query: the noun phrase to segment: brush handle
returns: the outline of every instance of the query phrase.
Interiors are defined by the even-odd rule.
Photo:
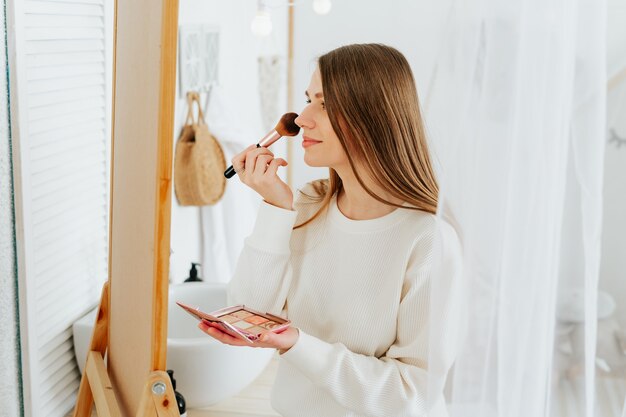
[[[229,179],[235,175],[236,173],[233,166],[232,165],[224,172],[224,176],[228,179]],[[261,145],[257,144],[256,146],[257,148],[261,147]]]
[[[235,175],[235,171],[232,165],[224,172],[224,176],[228,179],[234,176]]]

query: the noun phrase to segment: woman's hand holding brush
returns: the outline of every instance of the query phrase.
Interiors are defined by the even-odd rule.
[[[252,145],[232,158],[232,166],[242,182],[257,192],[269,204],[289,210],[293,210],[293,194],[289,186],[277,175],[277,171],[280,166],[287,166],[287,161],[281,158],[274,158],[274,154],[266,148]]]
[[[287,184],[283,182],[277,174],[278,166],[287,166],[287,161],[281,158],[274,158],[274,154],[266,148],[284,136],[291,137],[296,136],[299,132],[300,128],[294,121],[299,116],[295,113],[291,112],[283,115],[273,130],[263,137],[257,145],[252,145],[232,159],[232,165],[224,172],[225,178],[231,178],[236,172],[242,182],[253,189],[262,196],[267,203],[293,211],[293,193]]]
[[[300,127],[295,122],[295,120],[298,116],[298,114],[290,112],[283,115],[275,127],[262,138],[256,146],[257,147],[263,147],[267,148],[284,136],[291,137],[295,136],[300,132]],[[224,173],[224,176],[228,179],[234,176],[236,172],[235,168],[232,164]]]

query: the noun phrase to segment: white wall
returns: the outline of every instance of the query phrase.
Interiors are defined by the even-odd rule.
[[[607,7],[608,7],[607,20],[607,71],[610,77],[626,66],[626,23],[626,0],[608,0]]]
[[[623,328],[626,328],[626,305],[620,300],[626,300],[626,258],[624,254],[626,243],[626,143],[619,147],[613,142],[607,142],[605,157],[604,186],[604,201],[601,270],[600,279],[600,288],[612,294],[617,302],[617,315]],[[608,21],[607,36],[607,70],[609,78],[626,69],[626,5],[626,0],[609,0],[607,17]],[[626,139],[626,80],[607,92],[607,131],[614,130],[622,139]]]
[[[6,49],[5,44],[5,20],[3,19],[0,43],[0,105],[0,289],[0,316],[2,320],[0,324],[0,364],[0,404],[2,404],[2,415],[21,416],[21,391],[19,375],[19,352],[18,329],[16,313],[17,309],[17,291],[16,282],[14,218],[12,188],[12,181],[8,101]]]
[[[626,306],[623,302],[626,298],[626,258],[624,251],[626,247],[626,143],[618,147],[614,142],[608,142],[605,155],[604,188],[604,201],[601,270],[600,279],[600,288],[612,294],[617,303],[617,316],[623,328],[626,328]],[[607,70],[610,77],[626,69],[626,4],[626,0],[608,0],[607,59]],[[626,80],[623,79],[621,83],[607,93],[607,124],[609,132],[612,128],[622,139],[626,139]]]
[[[198,24],[206,24],[219,27],[220,31],[219,60],[219,87],[229,96],[229,103],[237,112],[233,119],[240,121],[242,129],[250,133],[249,144],[255,143],[266,133],[262,127],[258,92],[257,57],[261,54],[281,53],[286,56],[287,38],[287,9],[283,7],[272,8],[273,22],[273,32],[268,38],[255,38],[250,30],[250,24],[256,12],[256,2],[248,0],[187,0],[180,2],[179,25]],[[191,262],[202,262],[203,254],[200,214],[200,208],[179,206],[173,193],[172,198],[171,245],[173,252],[170,259],[170,275],[173,283],[181,282],[187,277]],[[187,113],[186,99],[176,100],[175,140],[183,124]],[[286,157],[284,143],[278,142],[271,150],[279,157]],[[204,276],[201,269],[201,275],[208,280],[214,280],[214,277]],[[284,110],[286,96],[280,106]],[[239,181],[236,177],[228,181]],[[242,243],[246,236],[241,236]],[[205,102],[205,94],[201,99]],[[206,236],[207,241],[212,236]]]
[[[616,132],[619,137],[625,141],[621,146],[614,142],[607,142],[605,156],[604,187],[604,199],[600,288],[612,294],[617,303],[617,313],[622,327],[626,328],[626,306],[623,302],[626,298],[626,258],[625,254],[626,244],[626,79],[620,84],[608,92],[607,115],[608,129]]]

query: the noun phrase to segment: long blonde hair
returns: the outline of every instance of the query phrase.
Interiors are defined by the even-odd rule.
[[[380,44],[354,44],[337,48],[319,57],[318,64],[321,76],[325,106],[332,126],[338,137],[358,181],[368,194],[377,200],[388,205],[406,209],[420,210],[435,214],[437,209],[438,187],[431,162],[416,89],[412,71],[404,55],[394,48]],[[309,219],[293,228],[302,227],[315,219],[326,209],[333,195],[342,189],[341,179],[334,169],[329,168],[329,180],[318,180],[312,184],[317,195],[308,197],[322,203],[318,211]],[[358,171],[355,163],[394,197],[407,203],[411,206],[402,206],[383,199],[367,187]]]

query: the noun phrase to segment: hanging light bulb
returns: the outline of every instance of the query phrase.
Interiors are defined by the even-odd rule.
[[[264,37],[269,35],[272,31],[272,25],[271,16],[267,8],[262,0],[259,0],[256,14],[251,23],[250,27],[253,34],[258,37]]]
[[[329,13],[332,7],[332,4],[330,0],[313,0],[313,9],[317,14],[322,15]]]

